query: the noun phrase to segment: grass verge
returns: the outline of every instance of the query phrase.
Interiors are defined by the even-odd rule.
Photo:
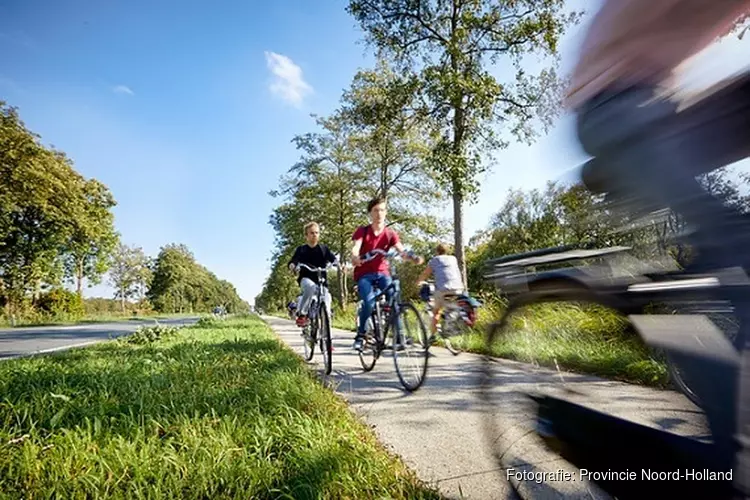
[[[552,368],[557,366],[568,371],[595,375],[607,378],[660,388],[669,387],[669,377],[664,359],[653,351],[635,334],[630,331],[627,320],[600,306],[554,303],[540,304],[528,307],[513,316],[510,329],[489,347],[485,344],[484,333],[490,323],[500,318],[503,310],[499,304],[489,303],[480,309],[476,326],[465,335],[452,340],[454,346],[464,351],[491,355]],[[354,306],[344,310],[336,309],[331,325],[337,328],[355,331]],[[278,316],[287,317],[281,311]]]
[[[349,412],[344,402],[321,386],[292,350],[285,348],[259,317],[232,318],[206,327],[198,326],[160,331],[158,335],[142,335],[52,355],[0,362],[0,491],[17,498],[96,498],[105,496],[118,498],[439,498],[435,492],[423,486],[401,462],[384,452],[369,429]]]
[[[87,315],[81,318],[59,317],[47,317],[43,319],[33,319],[21,318],[17,320],[15,325],[12,325],[9,319],[5,317],[0,317],[0,328],[26,327],[47,326],[61,326],[83,324],[101,323],[131,321],[150,320],[155,319],[160,320],[190,317],[194,317],[199,314],[186,314],[172,313],[162,314],[154,313],[152,314],[134,316],[131,314],[113,314]]]

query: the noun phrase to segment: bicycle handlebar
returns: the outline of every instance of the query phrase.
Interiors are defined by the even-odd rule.
[[[398,253],[393,251],[385,251],[381,249],[374,249],[364,254],[361,258],[361,262],[364,263],[371,261],[379,255],[383,255],[385,258],[392,259],[399,255]],[[411,251],[405,252],[409,257],[416,258],[415,254]]]
[[[315,268],[308,266],[304,263],[300,263],[296,265],[299,267],[303,267],[308,270],[312,272],[324,272],[333,267],[338,267],[338,263],[331,263],[324,268]]]

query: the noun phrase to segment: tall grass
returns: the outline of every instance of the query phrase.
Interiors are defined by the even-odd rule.
[[[15,498],[97,498],[102,497],[129,498],[438,498],[436,493],[422,485],[404,465],[381,448],[370,431],[353,416],[342,401],[319,384],[296,355],[282,345],[258,317],[231,319],[205,327],[196,326],[140,336],[138,341],[125,339],[49,356],[12,360],[0,364],[0,491]]]
[[[184,317],[189,316],[188,314],[168,313],[153,313],[135,315],[131,313],[106,313],[88,314],[81,316],[66,314],[45,314],[38,312],[32,312],[16,318],[15,325],[7,316],[0,314],[0,327],[4,328],[17,327],[44,326],[55,326],[123,321],[146,319],[164,319]]]

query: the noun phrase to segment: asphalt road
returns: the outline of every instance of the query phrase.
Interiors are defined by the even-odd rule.
[[[155,324],[155,320],[129,320],[118,322],[94,324],[84,324],[65,326],[22,327],[16,328],[0,329],[0,360],[35,354],[40,354],[89,345],[107,340],[131,333],[141,326]],[[188,318],[158,320],[159,324],[172,325],[188,325],[196,322],[198,317]]]
[[[708,435],[702,413],[682,395],[673,391],[658,390],[586,376],[554,371],[505,360],[493,361],[495,380],[491,407],[484,406],[479,398],[479,380],[483,357],[466,352],[454,357],[445,349],[432,347],[426,382],[418,391],[408,394],[400,386],[390,351],[386,351],[371,373],[363,372],[357,355],[351,348],[353,332],[333,330],[333,372],[326,380],[372,428],[383,444],[398,455],[425,481],[437,486],[441,493],[450,498],[501,499],[517,498],[508,481],[514,482],[525,498],[546,499],[569,498],[610,498],[589,482],[580,480],[578,469],[546,450],[530,430],[534,415],[522,393],[531,391],[552,393],[574,390],[578,395],[566,394],[569,399],[633,421],[702,439]],[[265,320],[292,349],[302,355],[303,347],[300,331],[290,320],[264,316]],[[570,472],[575,480],[555,480],[535,482],[515,475],[522,471],[556,473],[560,470]],[[504,454],[503,464],[498,463],[491,453],[492,448]],[[321,367],[322,356],[316,352],[312,362]],[[485,425],[489,420],[497,426],[487,433]],[[502,467],[516,469],[511,475]]]

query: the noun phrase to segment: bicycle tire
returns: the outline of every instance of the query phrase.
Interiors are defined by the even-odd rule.
[[[305,361],[309,362],[313,358],[315,349],[316,341],[316,325],[317,319],[312,317],[309,324],[309,331],[308,335],[304,339],[304,343],[305,353],[304,357]]]
[[[332,370],[332,354],[331,331],[330,320],[329,320],[327,308],[321,304],[318,316],[320,323],[320,336],[319,340],[321,353],[324,361],[324,370],[326,375],[330,374]]]
[[[663,352],[667,362],[667,370],[670,378],[670,382],[673,387],[681,393],[697,407],[702,408],[702,401],[685,380],[679,365],[669,353]],[[727,315],[709,313],[705,316],[717,326],[738,351],[741,341],[739,334],[739,324],[734,324],[732,320],[727,318]],[[686,314],[691,312],[689,308],[678,308],[677,311],[684,310]],[[732,331],[736,328],[738,331]]]
[[[427,332],[423,319],[417,308],[410,303],[403,303],[399,305],[399,311],[392,339],[394,363],[399,380],[404,388],[410,392],[417,390],[425,381],[429,356],[429,346]],[[399,360],[403,360],[404,356],[398,348],[401,342],[402,333],[398,326],[401,322],[402,317],[408,311],[413,312],[416,319],[418,331],[418,341],[422,349],[417,348],[416,351],[424,360],[424,364],[417,371],[417,379],[415,383],[407,382],[400,364]]]
[[[361,365],[364,371],[367,372],[371,371],[374,367],[379,357],[380,351],[378,340],[380,336],[379,325],[374,311],[369,321],[371,321],[373,326],[373,332],[375,335],[374,342],[366,337],[363,340],[363,345],[362,350],[360,350],[358,354]]]

